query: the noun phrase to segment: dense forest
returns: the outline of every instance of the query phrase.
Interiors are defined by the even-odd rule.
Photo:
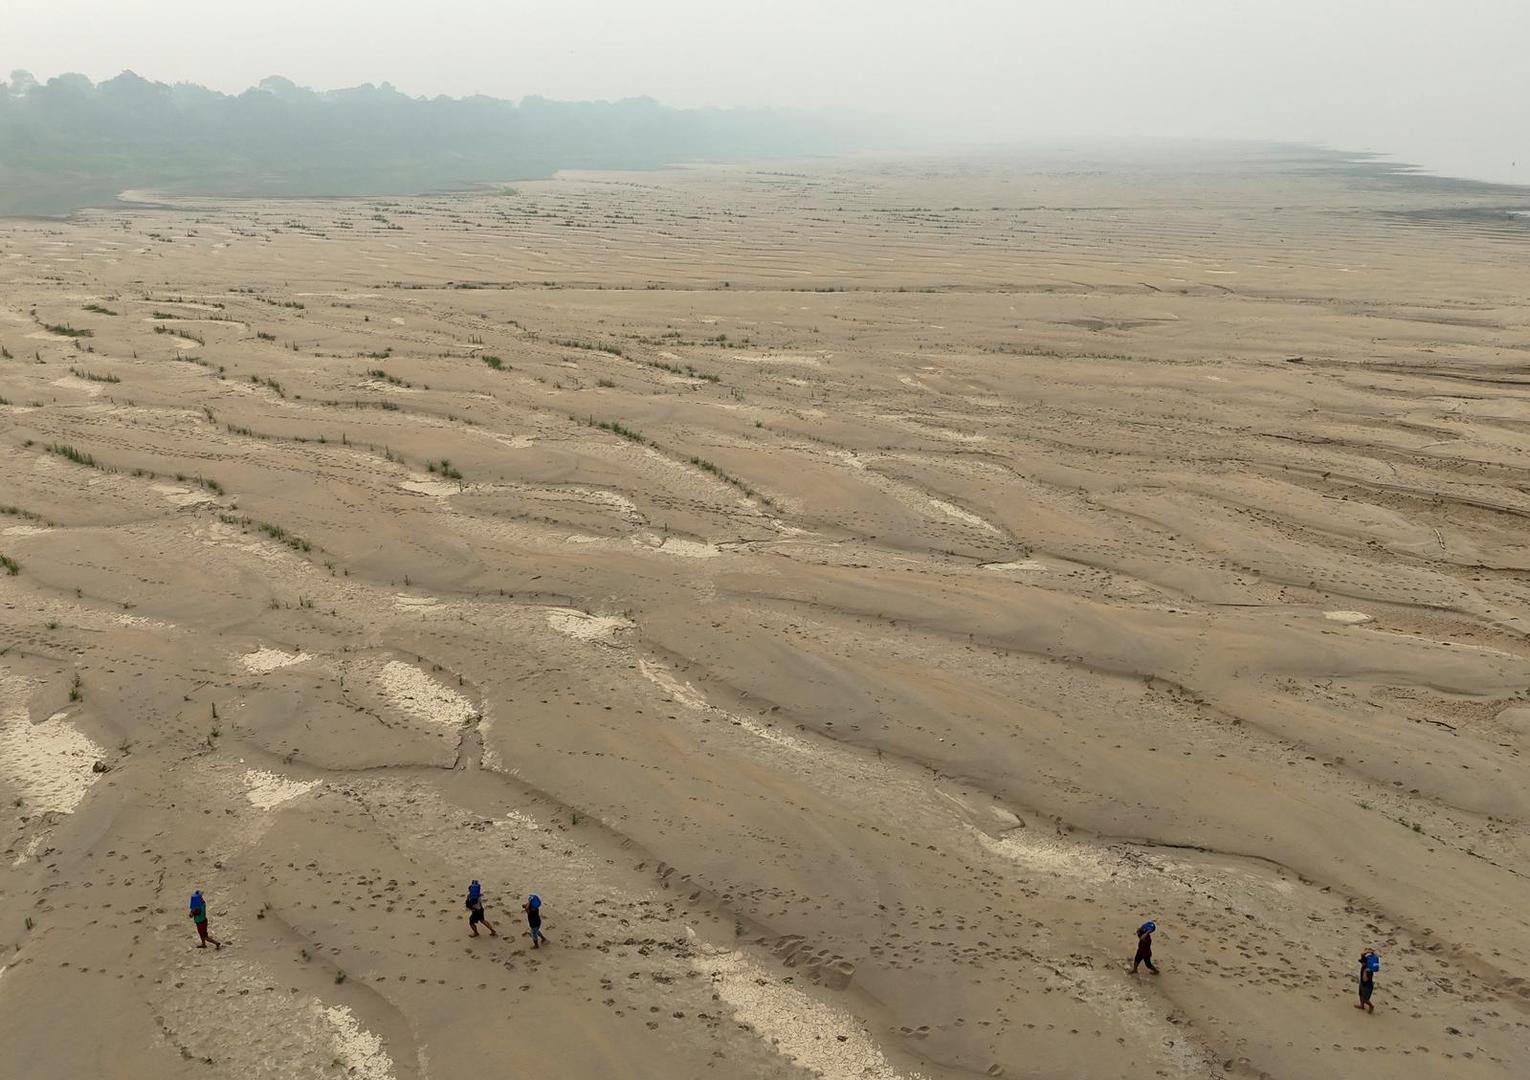
[[[275,76],[236,96],[195,85],[154,83],[128,71],[97,85],[81,74],[66,74],[41,82],[20,70],[0,85],[0,214],[52,214],[109,202],[122,190],[140,188],[184,193],[352,195],[403,194],[538,177],[566,168],[649,168],[672,162],[810,155],[845,150],[864,138],[865,129],[843,117],[754,109],[673,109],[649,99],[575,103],[528,98],[518,103],[486,97],[413,98],[386,84],[319,92]]]

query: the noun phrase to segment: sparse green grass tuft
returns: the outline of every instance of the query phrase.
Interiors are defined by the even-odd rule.
[[[313,551],[313,545],[309,542],[289,533],[282,527],[272,523],[255,521],[249,517],[220,513],[219,520],[226,524],[238,526],[242,528],[252,528],[297,551],[307,553]]]
[[[91,303],[84,306],[84,310],[95,313],[110,316],[116,316],[118,313],[96,303]]]
[[[395,386],[408,387],[412,385],[406,381],[390,374],[383,369],[377,368],[367,370],[367,376],[378,379]],[[375,356],[379,354],[372,354]]]
[[[483,355],[481,358],[482,362],[493,370],[500,370],[505,366],[501,358],[496,355]]]
[[[93,337],[93,331],[88,329],[79,329],[66,324],[44,324],[44,328],[51,333],[58,335],[76,338]]]
[[[449,479],[462,480],[464,475],[449,463],[448,459],[443,458],[439,462],[433,461],[427,461],[427,471]]]
[[[664,370],[677,375],[698,379],[712,383],[721,383],[720,377],[714,374],[700,371],[688,364],[683,367],[660,361],[648,361],[649,366]]]
[[[120,383],[121,379],[115,375],[109,374],[96,374],[80,368],[70,368],[71,374],[81,379],[92,382],[107,383]]]
[[[13,558],[6,555],[0,554],[0,568],[9,576],[17,576],[20,571],[20,564]]]
[[[91,454],[80,451],[71,445],[65,444],[49,444],[45,449],[50,453],[63,457],[70,461],[80,465],[94,468],[101,467]]]
[[[647,438],[640,433],[624,425],[618,421],[602,421],[595,424],[598,429],[610,432],[630,441],[638,443],[644,443],[648,442]]]
[[[616,356],[625,356],[624,351],[618,346],[612,344],[584,341],[572,339],[554,339],[552,343],[560,346],[590,351],[597,351],[607,353]]]

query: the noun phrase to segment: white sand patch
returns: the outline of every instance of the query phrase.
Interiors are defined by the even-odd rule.
[[[291,653],[278,649],[267,647],[262,647],[256,651],[242,655],[239,660],[245,669],[253,673],[262,674],[299,663],[309,659],[308,655],[301,652]]]
[[[406,321],[403,317],[395,316],[390,318],[391,322],[397,325],[405,325]]]
[[[52,531],[47,527],[28,525],[12,525],[0,531],[0,535],[15,537],[24,537],[44,534]]]
[[[393,704],[401,710],[417,718],[433,724],[456,728],[477,716],[478,712],[473,703],[455,690],[442,684],[409,663],[395,660],[384,665],[378,676],[379,685]]]
[[[1057,838],[1040,835],[1033,829],[1014,828],[995,838],[973,827],[968,826],[969,831],[981,846],[990,853],[1023,866],[1029,871],[1077,881],[1102,882],[1128,869],[1121,861],[1076,843]]]
[[[11,863],[12,867],[20,866],[29,860],[35,858],[43,843],[44,835],[40,834],[31,837]]]
[[[82,379],[76,376],[69,375],[51,381],[51,385],[65,389],[80,391],[92,397],[98,396],[103,393],[103,384]]]
[[[424,612],[441,606],[439,601],[433,597],[404,594],[394,594],[392,603],[397,610],[408,612]]]
[[[692,961],[694,969],[708,976],[738,1021],[752,1029],[791,1062],[825,1080],[913,1080],[922,1074],[900,1074],[889,1062],[858,1019],[771,976],[741,952],[703,947]]]
[[[1032,572],[1043,571],[1047,569],[1044,563],[1036,560],[1021,560],[1001,563],[986,563],[982,565],[983,569],[998,571]]]
[[[481,432],[475,429],[475,433],[482,434],[511,449],[525,449],[533,446],[536,440],[529,436],[522,435],[510,436],[494,432]]]
[[[398,486],[403,490],[431,496],[445,496],[458,493],[461,489],[460,485],[454,482],[423,477],[412,477],[411,479],[400,482]]]
[[[1346,625],[1358,625],[1373,621],[1373,616],[1358,611],[1340,610],[1324,611],[1324,618],[1328,620]]]
[[[712,706],[701,692],[688,682],[683,683],[663,665],[645,658],[639,658],[639,672],[681,705],[692,710],[705,713],[740,728],[753,736],[798,754],[809,754],[813,750],[805,742],[749,719]]]
[[[69,724],[65,712],[56,713],[42,723],[32,724],[24,704],[33,688],[24,680],[0,674],[0,774],[20,792],[30,813],[47,812],[70,813],[77,807],[99,775],[91,771],[95,761],[104,757],[106,751]]]
[[[147,629],[165,631],[176,629],[174,624],[146,617],[123,613],[117,613],[112,616],[114,622],[120,625],[137,629]]]
[[[931,498],[929,502],[932,507],[949,517],[992,533],[1000,531],[984,519],[943,500]]]
[[[711,708],[704,696],[689,683],[683,683],[660,664],[644,659],[639,659],[639,672],[679,703],[694,710],[703,710]]]
[[[732,359],[741,362],[763,364],[769,363],[808,366],[821,366],[823,362],[822,358],[803,354],[733,354]]]
[[[569,608],[548,609],[547,618],[549,626],[556,631],[580,640],[608,644],[612,643],[619,633],[632,628],[634,624],[631,620],[619,615],[600,616]]]
[[[394,1062],[384,1048],[380,1038],[363,1027],[348,1007],[342,1005],[332,1007],[318,1006],[323,1017],[330,1027],[334,1053],[346,1071],[345,1075],[365,1080],[394,1080]]]
[[[707,559],[721,556],[723,552],[711,544],[673,537],[667,537],[656,549],[662,553],[682,557]]]
[[[184,507],[211,503],[216,501],[214,496],[207,492],[163,484],[152,484],[151,489],[162,496],[165,500],[173,505]]]
[[[1012,812],[1002,807],[992,804],[989,808],[990,813],[1000,821],[1010,828],[1017,827],[1021,824],[1020,818]]]
[[[256,807],[267,810],[296,798],[318,786],[322,781],[302,781],[290,780],[268,771],[251,769],[246,771],[243,778],[246,797]]]

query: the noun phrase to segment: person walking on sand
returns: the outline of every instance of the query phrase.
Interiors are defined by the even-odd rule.
[[[540,913],[541,901],[538,895],[532,894],[523,906],[527,916],[530,934],[534,948],[539,948],[541,941],[545,940],[541,932],[541,917]]]
[[[474,879],[470,884],[466,900],[466,906],[469,911],[468,923],[471,936],[479,936],[476,924],[482,922],[491,936],[497,936],[497,932],[485,917],[484,907],[480,883]]]
[[[1152,936],[1156,929],[1156,923],[1152,921],[1146,921],[1137,931],[1137,937],[1138,941],[1136,953],[1131,966],[1131,972],[1136,974],[1139,964],[1145,964],[1149,971],[1155,974],[1159,972],[1152,960]]]
[[[221,949],[221,942],[210,934],[208,927],[208,922],[206,904],[200,891],[198,890],[191,894],[189,916],[193,921],[200,937],[198,948],[205,948],[208,942],[212,943],[216,949]]]
[[[1379,957],[1374,950],[1368,949],[1361,954],[1358,990],[1359,1000],[1354,1007],[1373,1014],[1374,1008],[1371,999],[1374,987],[1374,975],[1379,969]]]

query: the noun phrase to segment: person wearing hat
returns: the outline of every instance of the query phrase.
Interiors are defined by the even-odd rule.
[[[534,948],[539,948],[541,940],[545,940],[541,932],[541,917],[540,913],[541,901],[538,895],[532,894],[523,906],[527,916],[530,933]]]
[[[1156,929],[1156,922],[1148,921],[1138,928],[1137,933],[1138,944],[1135,956],[1131,966],[1132,973],[1136,973],[1139,964],[1145,964],[1149,971],[1155,974],[1159,973],[1152,959],[1152,935]]]
[[[479,882],[475,880],[470,884],[466,900],[466,906],[470,912],[468,920],[471,936],[479,936],[476,924],[482,922],[492,936],[497,936],[496,932],[485,916],[483,901]]]

